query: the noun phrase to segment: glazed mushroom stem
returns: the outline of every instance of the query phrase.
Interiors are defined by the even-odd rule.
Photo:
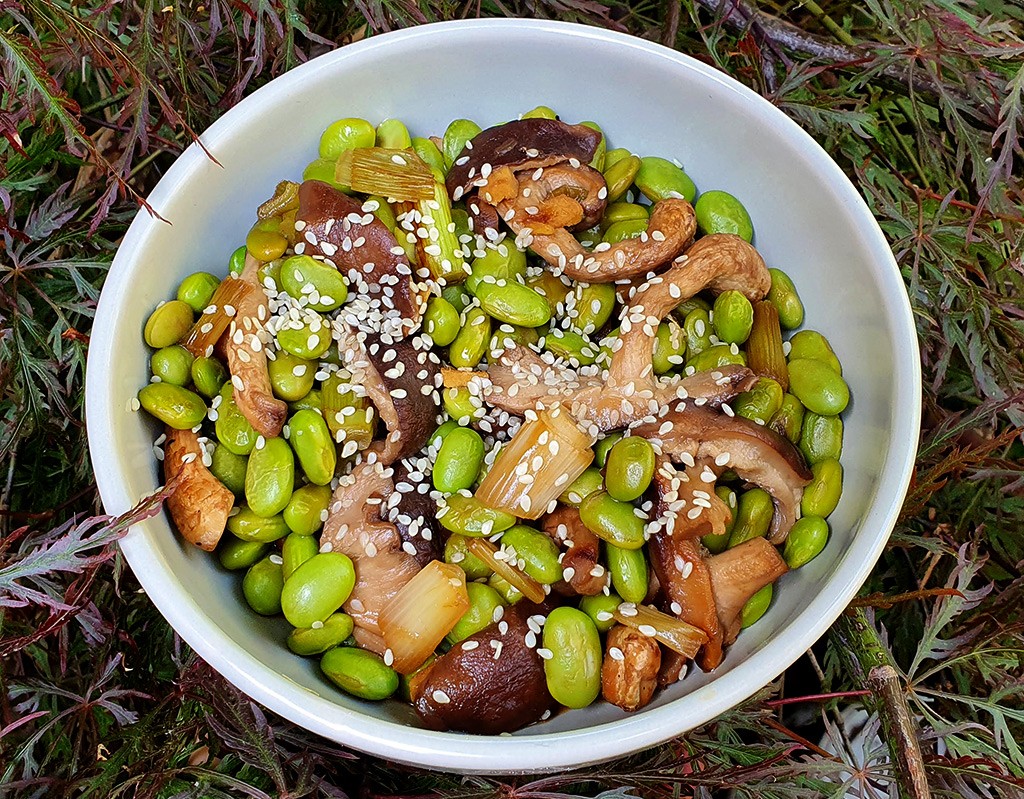
[[[179,532],[186,540],[204,550],[212,552],[221,538],[234,502],[234,495],[204,466],[202,449],[197,434],[190,430],[177,430],[169,427],[165,429],[166,441],[163,464],[166,483],[175,483],[175,490],[166,500],[168,509]]]

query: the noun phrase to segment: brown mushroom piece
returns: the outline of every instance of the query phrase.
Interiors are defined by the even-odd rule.
[[[540,234],[554,235],[561,228],[585,230],[599,223],[606,207],[607,187],[602,174],[589,166],[561,163],[531,172],[521,172],[516,175],[515,196],[504,190],[501,194],[491,194],[491,182],[480,188],[480,195],[486,202],[496,204],[501,217],[518,233],[527,227],[532,231],[535,241]],[[556,218],[567,210],[574,213],[569,219]]]
[[[191,430],[179,430],[167,427],[163,461],[165,483],[175,486],[166,503],[172,519],[180,534],[189,542],[206,551],[214,550],[222,535],[234,503],[234,495],[212,474],[204,463],[202,445],[196,433]]]
[[[565,549],[560,561],[563,571],[563,581],[555,585],[555,589],[563,588],[563,593],[591,596],[599,594],[610,584],[610,575],[599,562],[600,539],[584,525],[576,508],[561,505],[552,512],[546,515],[541,522],[541,529]]]
[[[532,614],[544,615],[542,607],[521,601],[506,611],[501,619],[456,645],[429,667],[429,673],[415,686],[418,692],[411,700],[424,725],[431,729],[459,731],[481,734],[497,734],[513,731],[541,719],[554,703],[547,689],[543,661],[535,648],[527,645],[527,638],[537,637],[528,620]]]
[[[256,431],[268,439],[280,435],[288,413],[288,405],[273,395],[267,364],[263,330],[270,315],[267,297],[259,283],[259,262],[247,254],[245,265],[239,279],[255,286],[258,290],[245,292],[235,310],[233,319],[223,339],[226,359],[234,388],[233,396],[239,410]]]
[[[657,530],[671,537],[686,539],[700,538],[706,535],[723,535],[733,515],[731,509],[714,493],[715,483],[722,468],[707,460],[694,461],[679,472],[669,458],[659,454],[652,484],[655,504],[652,531]]]
[[[422,469],[406,460],[400,460],[393,465],[395,490],[400,494],[400,499],[388,509],[388,519],[395,527],[400,539],[403,551],[412,556],[421,567],[427,565],[430,561],[443,559],[439,524],[436,519],[437,505],[429,496],[432,485],[429,477]]]
[[[610,629],[607,635],[605,653],[602,663],[601,676],[602,695],[605,700],[629,712],[636,711],[649,703],[655,690],[662,659],[661,648],[655,640],[630,627],[618,624]]]
[[[776,548],[764,538],[754,538],[707,559],[706,563],[720,623],[723,630],[723,643],[729,645],[735,640],[741,628],[741,614],[743,607],[751,597],[765,586],[773,582],[788,571],[788,567]]]
[[[426,299],[422,294],[406,255],[391,230],[369,210],[367,205],[320,181],[306,180],[299,186],[296,225],[302,235],[295,247],[296,253],[317,256],[338,269],[347,278],[351,293],[344,314],[345,321],[363,329],[381,330],[398,337],[409,334],[418,327]]]

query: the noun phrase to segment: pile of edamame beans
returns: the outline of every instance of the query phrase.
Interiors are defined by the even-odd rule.
[[[287,422],[279,437],[259,435],[233,398],[237,389],[220,350],[195,354],[183,345],[210,304],[223,278],[205,270],[185,277],[173,298],[152,311],[143,335],[151,350],[151,382],[138,392],[139,406],[172,430],[192,430],[199,438],[202,464],[236,499],[215,555],[224,568],[241,574],[241,592],[254,613],[284,617],[293,628],[284,643],[299,656],[319,657],[323,673],[342,690],[369,701],[409,692],[416,675],[399,675],[383,656],[355,644],[353,618],[342,610],[357,580],[358,562],[323,547],[320,536],[340,479],[386,431],[366,393],[350,385],[336,330],[351,289],[348,278],[327,263],[296,252],[287,212],[261,219],[230,258],[226,271],[239,275],[248,257],[259,262],[259,276],[272,300],[286,294],[302,307],[289,324],[267,319],[268,378],[274,397],[287,404]],[[435,431],[415,460],[416,469],[427,463],[430,496],[440,521],[438,558],[465,571],[469,608],[448,633],[437,656],[490,629],[524,594],[472,548],[471,539],[485,539],[510,565],[544,588],[545,599],[532,644],[543,658],[548,689],[557,704],[574,709],[592,703],[601,693],[602,638],[616,623],[612,614],[625,603],[654,603],[647,551],[657,450],[648,440],[619,429],[596,440],[592,465],[561,491],[558,506],[577,509],[581,523],[601,541],[596,563],[587,578],[603,585],[584,597],[571,588],[582,581],[564,563],[567,543],[544,525],[480,505],[472,494],[522,420],[495,410],[469,382],[442,390]],[[614,348],[623,301],[613,284],[580,282],[555,275],[511,234],[496,241],[472,232],[464,204],[453,200],[450,211],[465,280],[428,278],[421,330],[445,367],[480,374],[508,346],[529,347],[557,367],[587,377],[600,376]],[[766,375],[731,403],[731,411],[785,437],[800,451],[813,475],[800,504],[802,514],[779,549],[789,568],[801,568],[822,553],[842,490],[843,419],[849,395],[838,358],[823,333],[803,328],[804,307],[788,274],[772,267],[769,301],[783,333],[788,387]],[[646,235],[652,204],[668,196],[693,202],[699,234],[730,233],[752,242],[753,223],[739,199],[721,190],[698,191],[683,169],[673,161],[606,147],[603,138],[591,164],[607,184],[607,207],[598,224],[576,236],[590,249]],[[742,292],[733,290],[687,298],[656,330],[653,373],[668,377],[748,364],[746,346],[755,324],[754,306]],[[346,192],[335,180],[335,160],[344,151],[375,146],[412,150],[443,177],[481,128],[468,120],[455,120],[440,139],[413,138],[397,119],[374,127],[366,120],[346,119],[329,126],[303,180],[320,180]],[[733,512],[725,532],[700,539],[709,556],[767,534],[773,515],[772,496],[726,471],[714,490]],[[383,197],[373,214],[388,226],[411,261],[417,250]],[[751,598],[742,611],[743,627],[756,623],[772,602],[770,583]],[[287,314],[289,305],[271,302],[271,314]],[[525,116],[555,118],[543,106]],[[328,391],[338,398],[325,414]]]

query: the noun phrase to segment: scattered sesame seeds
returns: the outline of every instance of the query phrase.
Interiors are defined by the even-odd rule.
[[[432,694],[432,699],[438,704],[449,704],[451,700],[449,696],[443,691],[437,688]]]

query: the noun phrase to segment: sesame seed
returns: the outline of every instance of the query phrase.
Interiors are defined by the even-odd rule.
[[[610,657],[614,660],[619,662],[623,662],[625,658],[623,652],[617,647],[609,647],[608,653]]]
[[[449,696],[442,690],[438,689],[433,692],[432,695],[433,700],[438,704],[449,704],[451,700]]]

